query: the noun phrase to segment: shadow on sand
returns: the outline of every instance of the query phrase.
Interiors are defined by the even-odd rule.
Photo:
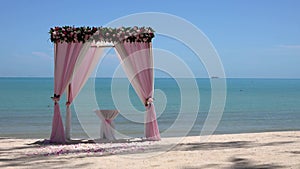
[[[120,154],[136,154],[153,152],[176,151],[192,151],[215,150],[220,150],[236,148],[236,149],[245,148],[257,147],[262,146],[281,146],[279,145],[294,143],[290,141],[282,142],[258,143],[247,141],[216,142],[190,143],[183,143],[175,145],[170,149],[166,150],[167,145],[157,144],[146,146],[146,148],[142,150],[133,150],[132,146],[134,146],[137,144],[127,144],[128,151],[124,151],[120,153],[112,154],[108,153],[87,155],[88,154],[80,154],[85,152],[85,150],[79,150],[69,151],[68,154],[74,154],[70,156],[67,156],[63,154],[59,156],[51,155],[51,154],[46,156],[40,155],[31,155],[21,154],[19,150],[25,149],[40,148],[44,148],[48,146],[55,146],[55,144],[50,144],[48,140],[44,140],[42,141],[38,141],[22,146],[7,149],[3,148],[0,149],[0,168],[17,166],[21,167],[40,168],[44,167],[49,168],[58,168],[63,165],[67,164],[69,168],[75,167],[76,168],[82,168],[87,167],[93,165],[90,163],[85,163],[78,165],[70,163],[69,160],[73,160],[77,158],[99,157],[104,156]],[[264,169],[283,168],[283,166],[276,165],[270,164],[256,164],[248,159],[236,157],[233,157],[227,160],[233,165],[228,169]],[[148,141],[141,138],[136,139],[123,139],[114,141],[102,140],[73,140],[67,143],[67,145],[86,144],[91,145],[98,145],[96,143],[101,143],[99,145],[105,145],[105,143],[134,143],[144,142]],[[8,153],[16,153],[16,156],[13,158],[8,158],[4,155]],[[203,166],[203,168],[219,168],[217,164],[210,164],[210,166]],[[109,151],[110,147],[106,147],[105,150],[98,150],[101,151]],[[112,148],[119,149],[118,144],[117,144]],[[288,152],[293,154],[297,154],[300,152]],[[193,167],[187,167],[182,168],[189,169],[193,169]]]

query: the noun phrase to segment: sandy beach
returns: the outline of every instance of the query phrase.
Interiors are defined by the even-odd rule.
[[[82,140],[81,143],[65,145],[56,145],[42,144],[41,140],[33,139],[23,139],[1,138],[0,145],[0,168],[171,168],[186,169],[207,168],[244,169],[248,168],[255,169],[287,168],[300,169],[300,131],[289,131],[287,132],[275,132],[255,133],[237,134],[215,135],[208,137],[193,136],[182,138],[163,138],[162,141],[157,142],[141,141],[138,139],[127,142],[111,143],[85,143]]]

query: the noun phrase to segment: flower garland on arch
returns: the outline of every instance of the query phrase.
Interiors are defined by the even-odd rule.
[[[74,42],[83,42],[83,43],[87,41],[102,41],[111,43],[122,42],[126,41],[127,42],[151,42],[151,41],[154,36],[154,30],[150,27],[136,27],[138,26],[130,27],[111,28],[109,27],[80,27],[68,26],[65,26],[61,27],[56,27],[50,28],[49,35],[50,33],[50,38],[51,42],[57,43],[61,43],[65,42],[69,43]]]

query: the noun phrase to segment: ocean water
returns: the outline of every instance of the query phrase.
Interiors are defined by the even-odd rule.
[[[300,79],[227,79],[227,94],[225,108],[220,122],[214,133],[216,134],[279,131],[300,130]],[[49,138],[51,131],[51,127],[53,112],[53,103],[50,98],[53,94],[53,78],[0,78],[0,137],[33,138]],[[178,84],[175,79],[161,79],[155,79],[155,88],[159,97],[155,97],[155,104],[157,108],[158,116],[158,122],[161,133],[168,133],[167,136],[190,135],[200,135],[210,107],[211,92],[209,79],[196,79],[197,90],[200,94],[200,101],[195,104],[195,100],[189,100],[189,97],[183,97],[181,92],[188,93],[195,93],[195,88],[187,86],[183,87]],[[143,119],[143,113],[137,111],[143,111],[143,106],[134,92],[131,86],[125,86],[129,82],[125,79],[120,79],[120,82],[114,84],[114,94],[121,96],[124,94],[121,90],[126,89],[125,92],[130,96],[129,100],[133,107],[136,111],[124,108],[114,121],[117,131],[129,137],[143,137],[144,125],[127,117],[133,117],[133,119]],[[101,109],[112,109],[116,108],[116,103],[113,99],[112,88],[112,79],[106,78],[99,78],[95,80],[95,98]],[[78,108],[72,107],[72,137],[80,138],[84,138],[88,137],[81,124],[86,125],[82,114],[77,113]],[[186,115],[183,123],[177,124],[176,121],[182,112]],[[62,116],[64,120],[65,114],[65,107],[61,104]],[[193,127],[188,132],[181,130],[187,126]],[[97,120],[96,114],[89,113],[88,115]],[[196,106],[200,106],[198,112],[192,112]],[[175,126],[173,133],[166,131]],[[94,130],[98,130],[100,123],[91,125],[97,126]],[[61,103],[65,103],[63,97]]]

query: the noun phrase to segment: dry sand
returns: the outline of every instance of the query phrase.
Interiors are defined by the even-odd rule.
[[[300,131],[290,131],[288,132],[275,132],[257,133],[237,134],[215,135],[208,137],[201,137],[197,136],[181,138],[164,138],[158,142],[150,142],[146,141],[142,142],[136,142],[132,140],[128,143],[96,143],[83,143],[67,145],[53,145],[33,144],[38,140],[30,139],[22,139],[0,138],[0,168],[110,168],[116,168],[120,169],[125,168],[172,168],[192,169],[201,168],[209,168],[258,169],[285,168],[300,169]]]

